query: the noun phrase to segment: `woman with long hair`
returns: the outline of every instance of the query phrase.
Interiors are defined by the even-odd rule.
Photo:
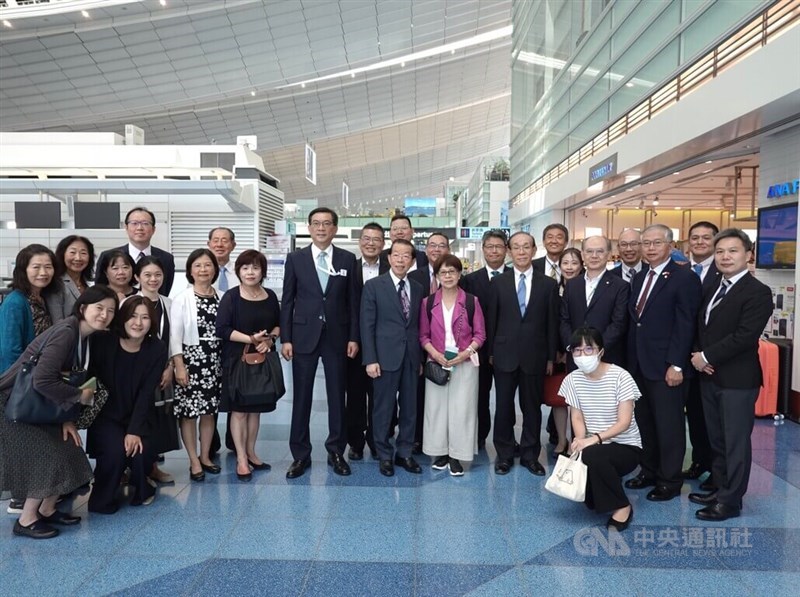
[[[75,302],[80,295],[86,290],[93,279],[93,271],[95,260],[95,252],[93,244],[88,238],[77,235],[69,235],[61,240],[58,244],[55,253],[56,276],[60,279],[63,285],[59,292],[53,294],[47,301],[49,311],[54,322],[59,321],[70,315]]]

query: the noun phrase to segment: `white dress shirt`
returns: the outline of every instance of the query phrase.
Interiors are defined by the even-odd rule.
[[[585,285],[586,303],[588,307],[599,283],[603,276],[605,272],[602,272],[597,276],[593,279],[589,278],[588,270],[584,277],[585,279]]]
[[[149,246],[141,250],[135,247],[132,243],[128,243],[128,252],[135,264],[138,261],[140,253],[144,253],[145,256],[152,256],[152,248],[153,247]]]
[[[710,266],[714,260],[714,256],[713,254],[703,261],[698,263],[692,259],[690,261],[690,266],[693,270],[696,265],[701,265],[702,269],[699,277],[702,283],[703,282],[709,270]]]
[[[234,264],[230,261],[224,266],[220,266],[219,276],[212,286],[217,290],[220,291],[220,277],[225,276],[228,283],[228,289],[238,286],[241,283],[235,273]]]
[[[379,272],[380,260],[376,260],[375,264],[369,264],[362,256],[362,278],[364,283],[378,276]]]
[[[630,282],[642,269],[643,265],[640,260],[634,267],[630,267],[623,263],[621,263],[621,271],[623,279]],[[633,276],[629,277],[628,272],[632,270],[633,272]]]
[[[410,305],[410,285],[407,276],[403,279],[405,282],[403,291],[408,299]],[[389,272],[394,285],[395,291],[397,292],[399,288],[399,283],[401,279],[396,276],[391,269]]]

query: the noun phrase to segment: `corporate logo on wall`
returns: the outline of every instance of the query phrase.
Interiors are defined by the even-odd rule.
[[[768,188],[767,198],[780,198],[798,194],[800,190],[800,178],[791,181],[772,185]]]

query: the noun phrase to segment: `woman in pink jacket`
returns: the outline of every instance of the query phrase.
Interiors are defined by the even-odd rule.
[[[422,301],[420,319],[420,343],[430,359],[450,369],[450,381],[442,387],[427,379],[423,432],[423,451],[434,459],[433,468],[437,470],[449,469],[451,475],[460,476],[465,474],[461,461],[471,462],[477,450],[478,350],[486,339],[484,319],[478,299],[458,287],[462,269],[461,261],[453,255],[444,255],[434,266],[434,272],[440,283],[439,291]]]

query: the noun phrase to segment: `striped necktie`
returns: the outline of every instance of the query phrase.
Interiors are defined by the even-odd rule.
[[[713,300],[709,311],[713,310],[722,300],[726,294],[731,285],[731,281],[727,279],[723,279],[719,290]]]

